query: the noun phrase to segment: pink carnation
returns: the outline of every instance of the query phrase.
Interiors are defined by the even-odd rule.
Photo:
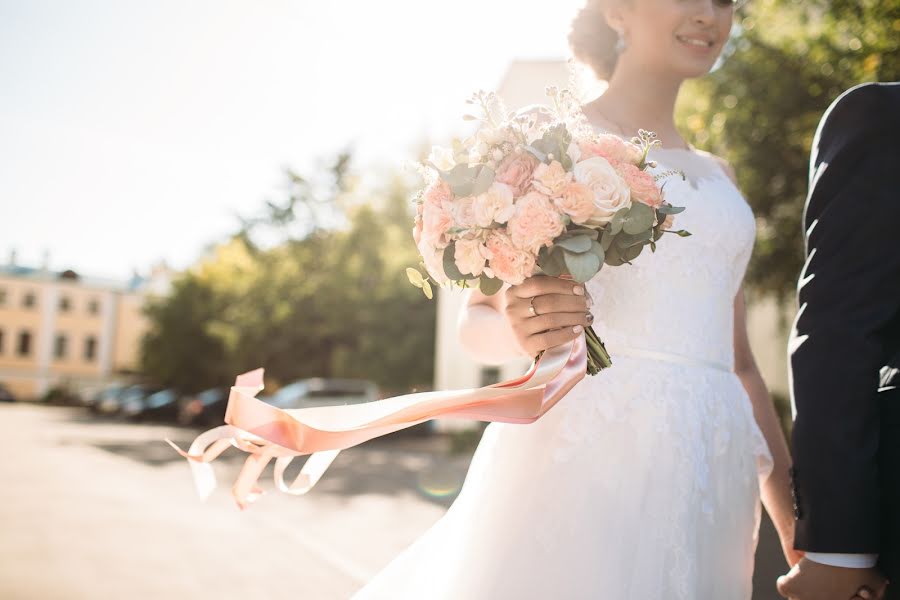
[[[623,162],[635,165],[640,163],[643,153],[639,147],[612,134],[601,134],[597,137],[579,142],[579,148],[582,154],[581,160],[598,156],[606,159],[611,162]]]
[[[594,194],[592,189],[584,184],[576,182],[572,182],[565,188],[560,196],[552,200],[559,210],[568,215],[574,223],[581,224],[590,219],[594,212]]]
[[[444,202],[452,199],[453,197],[452,189],[448,183],[442,179],[438,179],[424,193],[425,200],[430,203],[439,206],[443,206]]]
[[[631,164],[625,163],[620,163],[614,166],[614,167],[627,184],[631,191],[632,199],[654,208],[659,208],[663,202],[662,194],[659,187],[653,177],[648,173]]]
[[[449,229],[453,224],[452,216],[440,206],[426,202],[423,207],[422,221],[423,225],[421,236],[422,241],[436,248],[443,248],[447,246],[450,240],[446,234]]]
[[[495,276],[502,281],[511,285],[519,285],[534,272],[536,264],[535,256],[531,253],[522,250],[516,247],[508,235],[498,230],[494,230],[487,239],[486,246],[486,253],[489,259],[489,266]]]
[[[533,190],[515,202],[515,212],[507,224],[507,229],[514,244],[521,249],[536,254],[541,247],[551,245],[554,239],[563,232],[565,225],[561,214],[548,197]]]
[[[532,181],[533,173],[539,162],[532,154],[523,151],[518,153],[511,153],[504,158],[498,167],[495,177],[495,181],[506,184],[512,187],[515,197],[524,194],[530,186]]]

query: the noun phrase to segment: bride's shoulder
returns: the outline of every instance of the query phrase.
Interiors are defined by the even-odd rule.
[[[695,149],[694,152],[699,155],[707,158],[718,164],[723,171],[736,187],[738,184],[735,171],[729,162],[725,159],[712,153],[699,149]]]

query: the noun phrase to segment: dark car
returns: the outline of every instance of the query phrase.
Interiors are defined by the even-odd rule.
[[[373,382],[366,380],[342,379],[309,378],[296,381],[280,389],[270,396],[259,398],[277,407],[284,409],[295,409],[316,406],[321,406],[362,403],[377,400],[379,394],[377,385]]]
[[[199,393],[182,397],[179,402],[177,421],[180,425],[188,426],[193,425],[205,425],[203,426],[222,424],[227,406],[230,388],[219,387],[205,390]]]
[[[131,404],[123,407],[123,412],[128,416],[137,420],[144,420],[165,421],[174,422],[178,415],[179,400],[181,395],[178,391],[172,388],[167,388],[145,395],[140,404],[134,403],[134,409]]]
[[[7,387],[0,383],[0,402],[15,402],[16,400],[11,391]]]
[[[91,411],[98,414],[107,415],[112,415],[118,413],[120,409],[120,400],[123,394],[129,387],[116,384],[105,388],[100,391],[88,402],[88,406]]]
[[[128,418],[137,419],[140,414],[144,411],[145,403],[148,397],[162,390],[162,387],[145,384],[138,384],[126,388],[121,394],[118,399],[119,409],[118,413]]]

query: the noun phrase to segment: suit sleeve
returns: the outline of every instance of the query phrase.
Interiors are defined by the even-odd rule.
[[[824,173],[815,190],[822,207],[809,233],[807,263],[798,291],[800,309],[795,324],[790,357],[792,397],[796,414],[792,438],[796,528],[795,548],[802,550],[837,553],[875,553],[879,552],[880,492],[877,461],[880,423],[877,393],[880,367],[886,363],[885,328],[900,310],[900,223],[897,218],[900,202],[896,180],[900,156],[897,143],[886,134],[845,144],[827,167],[833,173]]]

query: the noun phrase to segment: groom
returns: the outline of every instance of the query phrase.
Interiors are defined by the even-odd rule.
[[[798,286],[799,308],[790,340],[791,390],[795,417],[792,439],[793,462],[792,477],[796,526],[795,548],[806,552],[805,558],[777,583],[782,596],[799,600],[877,598],[884,590],[885,578],[891,581],[884,598],[900,599],[900,242],[900,82],[856,86],[837,98],[822,118],[813,143],[809,190],[804,215],[807,258]]]

